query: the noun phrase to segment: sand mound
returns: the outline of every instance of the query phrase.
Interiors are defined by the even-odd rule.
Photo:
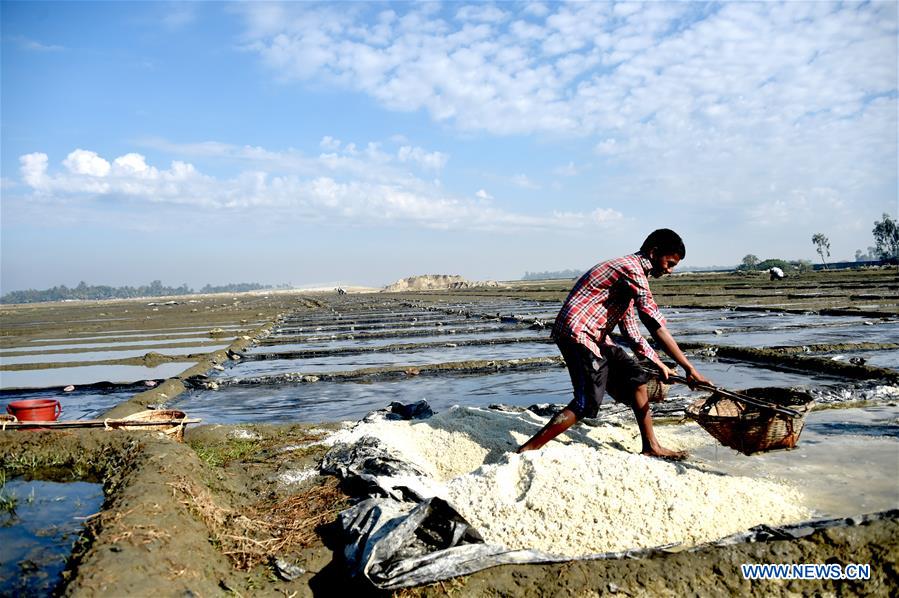
[[[640,456],[637,426],[600,425],[592,428],[580,425],[542,450],[520,455],[511,452],[546,421],[529,413],[519,415],[459,406],[426,420],[411,422],[385,421],[361,424],[340,434],[336,442],[351,444],[368,435],[378,438],[391,452],[432,476],[427,485],[447,500],[482,533],[486,541],[512,548],[531,548],[573,557],[590,554],[678,543],[693,545],[727,536],[759,524],[779,525],[809,518],[801,493],[782,483],[710,472],[691,464],[677,464]],[[676,448],[688,448],[709,443],[709,438],[695,426],[665,426],[658,429],[661,442]]]
[[[494,287],[499,285],[494,281],[475,282],[469,281],[458,275],[434,275],[424,275],[414,276],[399,280],[385,287],[383,291],[390,292],[421,291],[422,290],[445,290],[450,289],[455,290],[487,286]]]

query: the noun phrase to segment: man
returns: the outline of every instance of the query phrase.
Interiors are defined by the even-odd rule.
[[[699,374],[680,349],[666,327],[666,321],[652,297],[648,282],[647,273],[657,278],[670,273],[685,255],[685,247],[679,235],[670,229],[659,229],[648,235],[639,252],[597,264],[580,278],[565,301],[556,319],[552,334],[567,365],[574,390],[574,399],[539,432],[518,449],[518,453],[540,448],[584,417],[596,417],[606,389],[619,402],[631,404],[642,436],[642,455],[674,459],[684,458],[686,453],[669,450],[660,445],[654,434],[646,384],[649,378],[638,363],[612,341],[611,332],[617,324],[636,354],[656,364],[664,381],[677,372],[668,368],[642,336],[637,323],[637,315],[656,341],[685,370],[687,382],[710,382]]]

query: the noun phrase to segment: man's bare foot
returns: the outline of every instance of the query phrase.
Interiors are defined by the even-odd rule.
[[[681,461],[686,459],[690,454],[686,451],[675,451],[667,449],[663,447],[658,447],[654,449],[643,450],[641,453],[642,455],[674,461]]]

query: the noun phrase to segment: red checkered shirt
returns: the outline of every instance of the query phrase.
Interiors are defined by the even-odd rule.
[[[636,353],[661,365],[661,359],[643,337],[638,326],[635,308],[645,317],[651,318],[660,326],[666,326],[666,321],[652,297],[647,276],[652,267],[651,262],[639,252],[597,264],[579,279],[565,301],[556,319],[552,333],[553,339],[568,338],[586,347],[597,356],[601,356],[600,345],[614,345],[610,333],[617,324]]]

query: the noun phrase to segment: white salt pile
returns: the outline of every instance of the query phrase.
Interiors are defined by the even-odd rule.
[[[448,499],[488,542],[501,544],[511,548],[535,548],[553,553],[575,556],[676,543],[693,545],[727,536],[762,523],[777,525],[809,518],[810,513],[802,505],[802,496],[797,491],[774,482],[714,474],[615,449],[592,449],[583,445],[548,446],[537,454],[510,455],[507,460],[452,480],[448,485]]]
[[[676,464],[639,455],[640,441],[636,425],[587,427],[581,424],[541,450],[518,455],[513,450],[547,421],[528,413],[518,415],[473,408],[455,408],[429,419],[413,422],[385,421],[363,424],[337,434],[336,442],[352,444],[367,435],[376,437],[397,456],[413,464],[439,482],[437,493],[447,499],[488,541],[511,548],[531,548],[571,557],[674,543],[692,545],[713,540],[762,524],[778,525],[807,519],[811,515],[798,491],[778,482],[725,475],[700,469],[692,464]],[[711,440],[695,426],[666,426],[656,429],[662,443],[674,448],[691,448]]]

